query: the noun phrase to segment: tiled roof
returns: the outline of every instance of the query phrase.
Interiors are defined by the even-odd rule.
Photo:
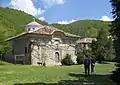
[[[64,36],[73,37],[81,37],[79,36],[68,33],[65,32],[54,27],[48,26],[43,26],[43,28],[36,30],[30,33],[35,34],[33,33],[38,34],[40,34],[51,35],[55,32],[57,31],[62,32],[66,35]],[[31,34],[27,32],[23,32],[23,33],[17,35],[13,37],[6,39],[9,40],[14,39],[18,37],[22,36],[26,34]]]

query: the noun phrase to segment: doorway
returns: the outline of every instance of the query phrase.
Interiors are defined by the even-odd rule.
[[[56,62],[60,62],[60,59],[59,52],[55,52],[55,60]]]

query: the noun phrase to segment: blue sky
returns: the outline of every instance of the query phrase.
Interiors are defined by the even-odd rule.
[[[110,13],[112,9],[110,4],[109,1],[110,0],[0,0],[0,6],[3,7],[8,7],[13,8],[18,10],[22,10],[29,14],[30,14],[42,20],[44,20],[48,22],[48,23],[52,23],[67,24],[73,22],[77,20],[90,19],[95,19],[99,20],[108,21],[112,20],[112,14]]]

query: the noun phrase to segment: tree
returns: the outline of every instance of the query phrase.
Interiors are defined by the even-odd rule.
[[[105,57],[105,60],[113,60],[115,57],[115,50],[113,46],[113,41],[112,37],[109,37],[107,42],[105,46],[106,48],[106,53],[107,53]]]
[[[95,56],[97,60],[101,63],[102,59],[103,61],[107,55],[108,54],[106,50],[107,50],[106,45],[108,41],[107,35],[108,37],[108,31],[107,30],[102,28],[98,34],[97,39],[97,41],[93,41],[92,46],[91,44],[92,52],[93,56]]]
[[[91,55],[91,50],[89,49],[84,48],[86,47],[80,47],[79,45],[76,47],[79,47],[79,49],[77,49],[77,53],[76,56],[77,54],[77,59],[76,60],[78,64],[83,64],[84,58],[86,55],[90,57]]]
[[[79,64],[83,64],[84,56],[84,54],[82,52],[80,55],[79,53],[79,57],[78,55],[76,60],[78,65]]]
[[[2,56],[6,54],[10,48],[10,43],[6,41],[5,40],[4,33],[2,33],[1,35],[0,33],[1,38],[0,36],[0,58],[1,56],[0,60],[2,60]]]
[[[116,57],[120,57],[120,0],[111,0],[113,10],[112,11],[113,16],[114,20],[113,22],[112,20],[112,25],[111,34],[113,35],[114,39],[114,45],[116,53]]]
[[[88,27],[88,30],[86,31],[87,37],[97,37],[97,29]]]
[[[112,34],[114,38],[114,42],[115,52],[117,58],[120,58],[120,0],[110,0],[111,4],[113,9],[112,8],[112,12],[114,20],[113,22],[112,20],[112,25],[111,34]],[[120,75],[120,65],[116,65],[117,67],[115,71],[114,70],[112,76],[111,74],[111,79],[119,85],[120,85],[120,77],[119,79]]]
[[[97,60],[97,52],[98,46],[97,45],[97,41],[92,41],[91,46],[90,45],[91,49],[92,56],[94,56]]]

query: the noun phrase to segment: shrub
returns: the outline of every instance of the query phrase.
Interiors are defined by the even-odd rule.
[[[81,55],[76,57],[78,58],[76,60],[78,64],[83,64],[84,56],[85,55]]]
[[[83,52],[81,52],[77,55],[77,59],[76,60],[78,64],[83,64],[84,56],[86,55],[91,56],[91,50],[83,48]]]
[[[62,65],[73,65],[74,64],[71,58],[71,55],[67,54],[63,60],[61,61]]]

